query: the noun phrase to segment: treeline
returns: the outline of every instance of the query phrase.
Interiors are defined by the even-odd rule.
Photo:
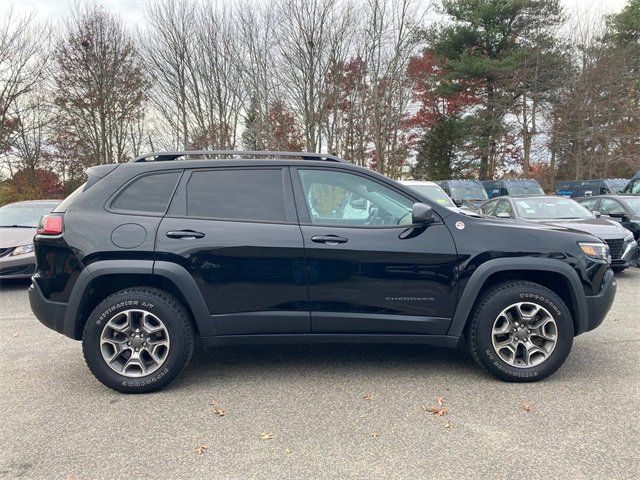
[[[557,179],[628,176],[639,167],[640,33],[640,0],[630,0],[622,12],[611,16],[567,15],[558,0],[446,0],[433,4],[415,0],[280,0],[234,2],[183,0],[148,0],[144,24],[133,28],[92,2],[78,4],[69,17],[52,26],[11,12],[0,23],[0,158],[3,178],[0,203],[15,199],[62,195],[83,182],[87,166],[126,161],[145,151],[167,149],[251,149],[324,151],[391,176],[436,179],[459,177],[482,179],[510,175],[539,178],[547,188]]]

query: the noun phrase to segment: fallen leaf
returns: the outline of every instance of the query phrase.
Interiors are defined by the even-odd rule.
[[[443,396],[438,396],[437,395],[436,400],[439,406],[443,406],[445,402],[445,400]]]
[[[530,412],[532,408],[530,404],[525,402],[526,403],[523,403],[521,407],[523,411],[528,412]]]
[[[200,445],[195,448],[195,453],[199,455],[202,455],[208,449],[208,445]]]
[[[444,407],[429,407],[423,406],[423,409],[437,416],[443,416],[447,414],[448,413],[448,409]]]
[[[365,400],[372,400],[373,396],[373,394],[369,393],[367,393],[362,396],[362,398]]]
[[[371,437],[375,438],[379,438],[380,436],[381,435],[377,432],[374,432],[370,434],[371,436]]]
[[[269,440],[274,438],[276,437],[272,434],[267,432],[263,432],[259,434],[259,438],[262,440]]]
[[[214,407],[212,410],[214,414],[215,414],[218,416],[223,417],[226,415],[226,411],[223,409],[219,407]]]

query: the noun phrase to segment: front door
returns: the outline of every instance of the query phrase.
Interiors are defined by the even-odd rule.
[[[310,333],[310,319],[306,281],[304,271],[304,254],[302,237],[296,218],[288,169],[277,167],[251,168],[217,168],[187,172],[180,183],[168,214],[163,219],[158,230],[157,243],[158,260],[178,261],[189,270],[199,288],[208,307],[218,335],[297,333]]]
[[[454,310],[457,295],[456,250],[450,233],[442,222],[438,221],[426,227],[415,228],[410,225],[413,199],[393,187],[368,175],[345,170],[300,167],[292,170],[298,210],[304,242],[313,333],[337,333],[445,334]]]

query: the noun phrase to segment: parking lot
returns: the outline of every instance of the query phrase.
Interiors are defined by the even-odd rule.
[[[0,297],[0,478],[86,479],[91,478],[213,478],[228,479],[271,478],[526,478],[640,478],[640,427],[637,419],[640,405],[640,270],[634,269],[618,276],[618,297],[602,328],[577,338],[567,364],[550,379],[537,384],[504,384],[483,373],[464,353],[419,346],[358,345],[296,346],[264,346],[198,350],[188,368],[170,387],[156,394],[126,397],[102,386],[85,367],[80,344],[43,327],[31,314],[26,295],[27,282],[2,283]],[[447,410],[442,417],[427,411],[433,407]]]

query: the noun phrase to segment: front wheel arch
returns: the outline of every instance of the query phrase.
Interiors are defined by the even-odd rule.
[[[586,299],[583,288],[578,275],[572,267],[562,261],[544,258],[502,258],[487,261],[478,267],[467,281],[464,289],[460,295],[454,316],[447,334],[460,337],[464,334],[475,308],[486,292],[494,286],[505,281],[528,281],[542,285],[561,297],[571,314],[574,326],[574,336],[586,331],[588,317]]]

